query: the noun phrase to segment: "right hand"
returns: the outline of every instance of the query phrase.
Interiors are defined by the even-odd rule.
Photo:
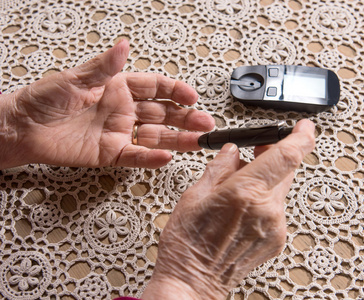
[[[143,299],[181,299],[225,299],[228,292],[244,279],[251,270],[280,253],[286,241],[286,225],[284,207],[284,201],[294,176],[294,171],[300,164],[305,155],[313,150],[315,142],[313,123],[307,120],[299,121],[291,135],[274,145],[256,148],[257,158],[248,165],[239,160],[239,151],[234,144],[225,145],[218,155],[208,166],[200,181],[184,193],[165,228],[160,239],[158,257],[153,276],[143,295]]]

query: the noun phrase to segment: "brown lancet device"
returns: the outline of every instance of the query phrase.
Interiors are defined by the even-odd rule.
[[[233,143],[240,147],[245,147],[265,145],[271,144],[275,143],[289,135],[292,131],[294,127],[285,127],[282,123],[278,123],[280,124],[260,127],[239,128],[224,130],[219,130],[211,132],[204,134],[198,139],[198,143],[200,147],[208,149],[216,150],[222,148],[224,144],[229,143]]]

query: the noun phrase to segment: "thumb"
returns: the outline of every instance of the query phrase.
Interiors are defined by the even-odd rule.
[[[127,60],[128,55],[129,51],[129,44],[127,40],[122,40],[110,49],[85,63],[81,65],[76,67],[72,70],[77,79],[80,81],[80,85],[85,85],[89,88],[101,86],[105,85],[105,83],[122,70]]]
[[[276,144],[260,155],[255,160],[240,171],[236,176],[241,177],[239,182],[250,181],[247,179],[258,181],[265,190],[270,190],[280,183],[296,169],[300,164],[305,156],[313,150],[315,145],[315,137],[314,133],[315,129],[315,125],[309,120],[302,120],[299,121],[290,135]]]

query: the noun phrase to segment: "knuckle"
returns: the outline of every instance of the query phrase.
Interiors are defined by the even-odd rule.
[[[269,194],[266,192],[268,191],[266,182],[264,180],[250,176],[246,176],[240,179],[242,181],[240,185],[236,186],[236,189],[235,194],[245,201],[249,202],[252,206],[261,204],[266,203],[269,198]]]
[[[261,190],[261,189],[253,187],[245,188],[235,184],[224,186],[218,190],[219,197],[225,202],[227,206],[233,209],[238,213],[251,216],[256,215],[259,217],[259,212],[256,212],[256,208],[264,205],[258,205],[265,203],[267,198]]]

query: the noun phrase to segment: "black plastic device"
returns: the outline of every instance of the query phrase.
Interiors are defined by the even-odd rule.
[[[221,149],[224,144],[229,143],[233,143],[240,147],[248,147],[253,146],[266,145],[275,143],[289,135],[292,131],[293,127],[285,127],[283,123],[278,123],[278,124],[259,127],[255,127],[239,128],[224,130],[219,130],[207,133],[199,137],[198,142],[200,147],[214,150]]]
[[[337,104],[340,97],[340,85],[338,77],[333,71],[321,68],[315,67],[284,65],[262,65],[258,66],[242,66],[235,69],[231,75],[230,88],[233,97],[244,104],[251,105],[256,105],[265,108],[300,111],[312,113],[316,113],[324,111]]]

